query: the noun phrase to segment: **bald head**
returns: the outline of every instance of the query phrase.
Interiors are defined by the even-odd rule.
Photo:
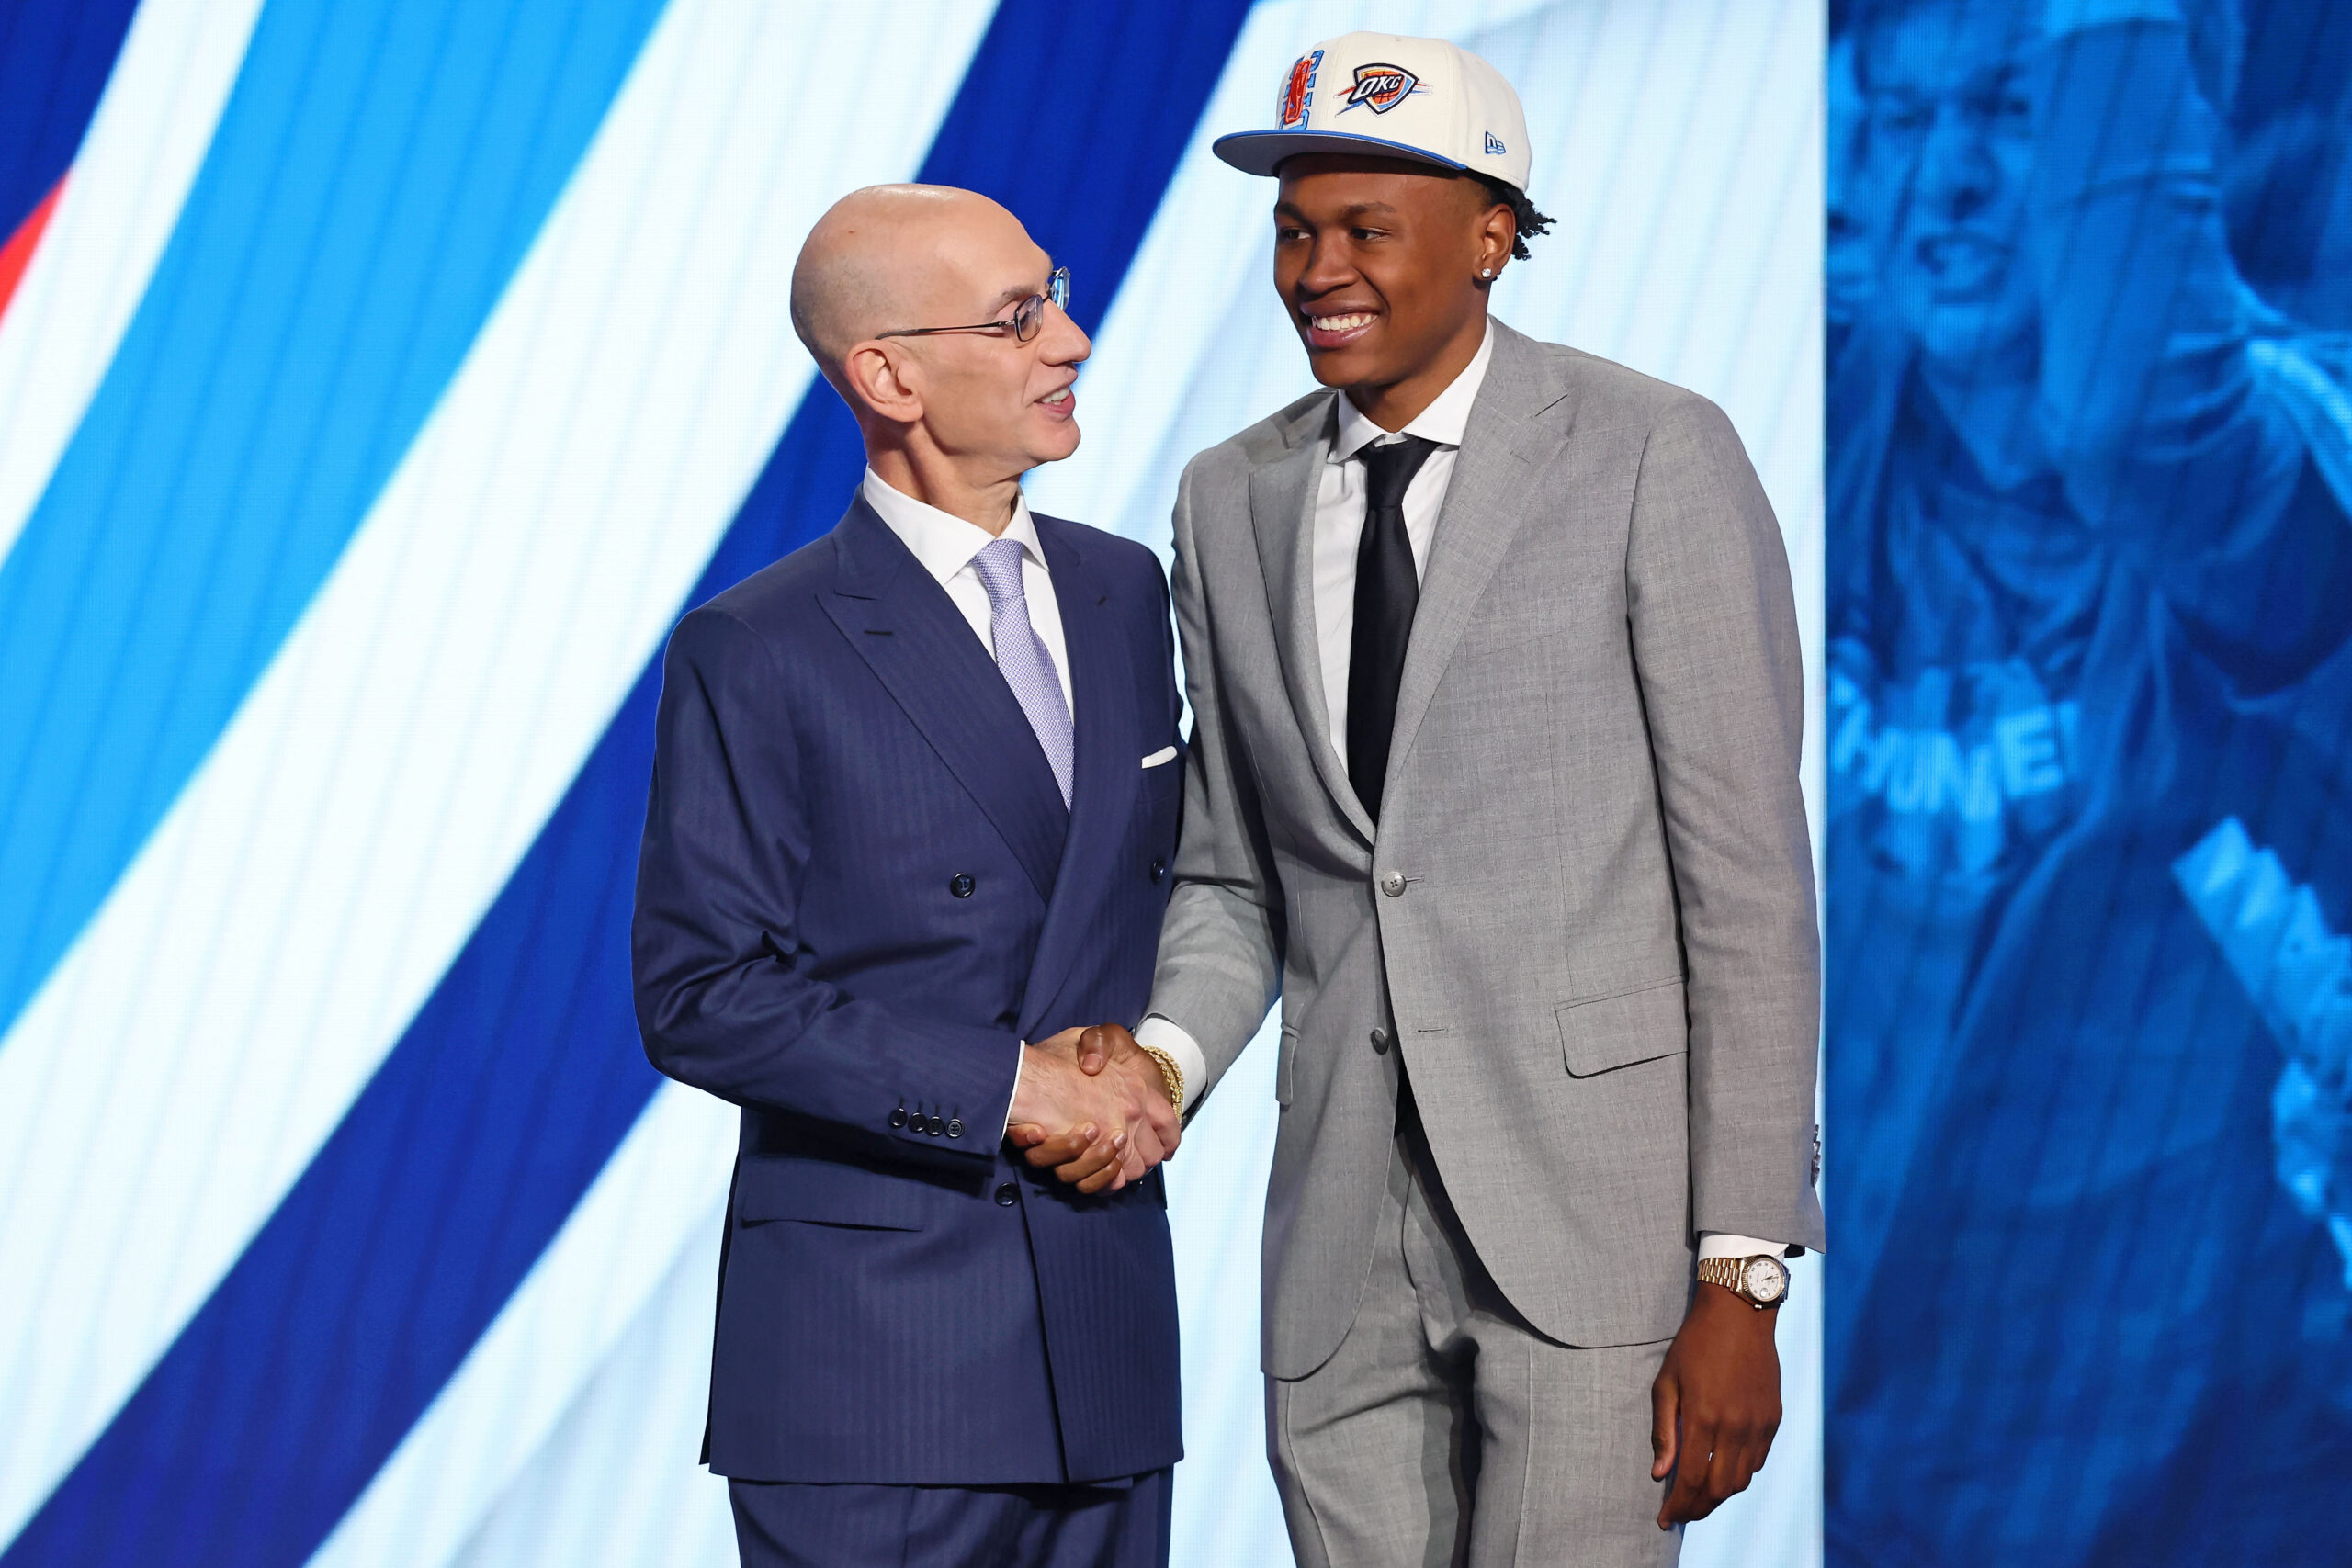
[[[976,193],[942,186],[902,185],[862,188],[839,200],[811,229],[793,272],[790,310],[800,338],[857,421],[872,470],[892,488],[992,528],[1003,526],[1023,472],[1070,455],[1079,438],[1071,385],[1091,345],[1080,327],[1052,303],[1054,262],[1005,208]],[[1014,329],[1016,313],[1034,299],[1026,337]]]
[[[1026,244],[1026,232],[1010,211],[984,196],[954,187],[908,184],[870,186],[853,192],[834,204],[814,226],[798,254],[791,284],[791,314],[797,334],[831,382],[845,391],[839,367],[851,346],[895,328],[956,324],[978,318],[951,312],[986,307],[988,302],[963,299],[972,289],[963,275],[974,252],[999,249],[1014,235]]]

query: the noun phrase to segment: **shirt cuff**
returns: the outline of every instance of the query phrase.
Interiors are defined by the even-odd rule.
[[[1134,1032],[1139,1045],[1166,1052],[1175,1063],[1182,1077],[1186,1105],[1180,1110],[1189,1110],[1206,1086],[1205,1058],[1193,1035],[1165,1016],[1155,1013],[1147,1016]]]
[[[1021,1073],[1024,1066],[1027,1043],[1023,1040],[1016,1043],[1015,1071],[1012,1094],[1009,1096],[1005,1122],[1000,1133],[1000,1144],[1008,1134],[1012,1122],[1012,1105],[1018,1097]]]
[[[1790,1250],[1786,1244],[1764,1240],[1738,1234],[1708,1232],[1701,1234],[1698,1256],[1701,1260],[1716,1258],[1744,1258],[1768,1255],[1778,1258],[1788,1255]]]

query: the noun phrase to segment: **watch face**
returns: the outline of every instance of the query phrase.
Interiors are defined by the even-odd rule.
[[[1745,1267],[1743,1280],[1747,1294],[1755,1301],[1767,1303],[1776,1301],[1784,1293],[1787,1287],[1787,1270],[1776,1260],[1767,1257],[1748,1260]]]

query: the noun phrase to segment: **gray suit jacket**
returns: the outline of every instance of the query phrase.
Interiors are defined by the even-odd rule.
[[[1280,1124],[1264,1232],[1264,1368],[1278,1377],[1304,1376],[1333,1352],[1354,1317],[1393,1145],[1400,1053],[1445,1184],[1480,1258],[1512,1303],[1544,1334],[1583,1347],[1670,1337],[1687,1305],[1698,1229],[1823,1244],[1812,1179],[1818,958],[1810,849],[1798,778],[1804,684],[1789,572],[1777,523],[1729,421],[1706,400],[1577,351],[1533,342],[1498,324],[1490,369],[1474,407],[1424,572],[1376,834],[1329,740],[1312,597],[1310,518],[1338,393],[1322,390],[1196,457],[1175,506],[1175,599],[1194,722],[1182,832],[1151,1005],[1200,1042],[1213,1086],[1281,997]]]

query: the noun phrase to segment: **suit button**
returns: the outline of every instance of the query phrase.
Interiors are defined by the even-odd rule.
[[[888,1126],[894,1130],[905,1127],[909,1122],[908,1114],[902,1106],[893,1110],[888,1120]]]
[[[936,1137],[944,1133],[945,1124],[944,1119],[934,1115],[929,1117],[925,1130],[928,1134]]]
[[[1388,1033],[1384,1028],[1374,1027],[1370,1032],[1369,1039],[1372,1048],[1377,1053],[1385,1053],[1388,1046],[1390,1038]]]
[[[1379,882],[1380,890],[1386,896],[1392,897],[1400,897],[1406,889],[1407,880],[1402,872],[1392,869],[1382,875]]]
[[[945,1126],[945,1135],[951,1139],[958,1139],[963,1135],[964,1126],[959,1117],[951,1117]]]
[[[973,896],[976,889],[976,880],[970,873],[958,873],[953,876],[949,884],[949,890],[956,898],[967,898]]]
[[[1158,884],[1163,880],[1166,873],[1166,863],[1164,859],[1155,858],[1149,864],[1149,877],[1154,884]]]
[[[1017,1189],[1013,1183],[1008,1181],[1000,1185],[995,1193],[995,1201],[1000,1206],[1012,1207],[1018,1201]]]

